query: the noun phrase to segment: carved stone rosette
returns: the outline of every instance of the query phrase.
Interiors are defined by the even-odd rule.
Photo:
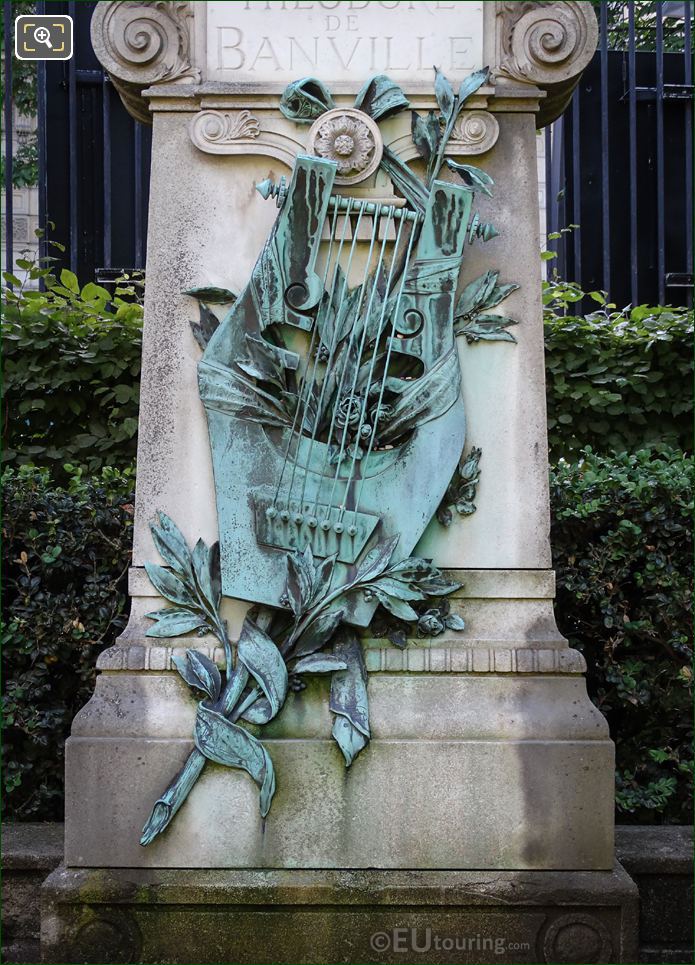
[[[542,944],[545,962],[566,962],[580,958],[589,962],[609,962],[613,952],[611,934],[604,921],[594,915],[581,912],[572,912],[558,917],[547,930]]]
[[[563,0],[551,3],[504,0],[498,1],[496,38],[497,48],[497,77],[532,84],[547,92],[548,96],[541,105],[538,120],[540,126],[547,124],[559,116],[566,105],[582,72],[591,60],[598,41],[598,26],[592,5],[584,0]]]
[[[378,126],[365,112],[351,108],[340,108],[328,111],[319,117],[310,129],[308,139],[308,148],[310,152],[320,157],[336,162],[338,170],[335,183],[342,185],[354,184],[365,180],[377,170],[383,153],[383,142]]]
[[[145,123],[151,123],[148,107],[140,96],[143,89],[154,84],[184,81],[196,84],[200,82],[200,71],[192,65],[192,5],[184,0],[174,2],[121,0],[114,2],[101,1],[96,5],[91,24],[91,39],[97,57],[104,66],[129,112],[137,119]]]

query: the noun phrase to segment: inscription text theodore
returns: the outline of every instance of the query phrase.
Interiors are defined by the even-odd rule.
[[[388,73],[407,87],[408,82],[431,84],[432,66],[437,65],[454,80],[458,74],[465,74],[482,65],[483,4],[475,2],[460,3],[455,0],[245,0],[239,3],[207,2],[208,76],[212,80],[256,83],[264,81],[284,84],[303,75],[315,74],[327,82],[353,82],[358,87],[360,78],[377,73]]]

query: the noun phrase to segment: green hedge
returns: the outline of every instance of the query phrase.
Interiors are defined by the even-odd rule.
[[[58,282],[47,269],[20,259],[17,265],[27,268],[32,282],[42,279],[47,288],[43,292],[22,287],[18,278],[4,272],[4,278],[13,282],[15,288],[2,287],[5,306],[2,340],[4,362],[3,399],[5,414],[3,437],[3,462],[15,465],[30,463],[51,468],[61,478],[64,463],[83,465],[91,473],[105,466],[127,467],[135,460],[139,395],[142,307],[132,300],[134,292],[130,283],[118,288],[115,296],[92,282],[80,288],[75,274],[63,269]]]
[[[694,467],[681,451],[662,448],[609,457],[587,449],[575,463],[562,462],[551,472],[552,543],[558,586],[556,612],[560,629],[587,658],[589,695],[608,719],[616,748],[617,809],[620,820],[686,822],[692,819],[692,644],[691,599],[693,572],[692,520]]]
[[[2,476],[4,510],[2,560],[3,621],[2,636],[4,747],[3,774],[6,816],[24,820],[62,819],[63,795],[63,747],[73,717],[93,692],[96,658],[101,649],[112,644],[127,620],[127,571],[131,561],[133,473],[104,469],[99,475],[85,479],[78,470],[68,470],[69,483],[63,488],[53,485],[48,471],[24,467],[5,470]]]
[[[132,284],[124,285],[111,305],[106,290],[90,283],[81,289],[74,275],[64,270],[58,283],[47,270],[34,267],[29,272],[34,281],[43,276],[49,290],[43,293],[20,288],[17,295],[5,288],[6,318],[3,327],[5,429],[3,458],[10,464],[32,463],[49,467],[60,478],[63,463],[79,464],[94,472],[103,466],[130,467],[135,459],[143,308],[132,300]],[[549,438],[551,462],[591,445],[596,451],[629,451],[661,441],[689,450],[692,436],[692,311],[642,306],[621,312],[606,304],[586,316],[571,315],[572,307],[588,296],[605,303],[599,292],[586,296],[576,285],[555,282],[544,285],[544,311]]]
[[[570,457],[589,444],[597,451],[631,451],[661,442],[687,450],[692,446],[693,313],[683,309],[641,306],[618,311],[598,291],[587,296],[577,286],[557,282],[544,285],[544,315],[549,442],[553,462],[563,456]],[[570,313],[578,302],[593,298],[602,307],[581,317]]]

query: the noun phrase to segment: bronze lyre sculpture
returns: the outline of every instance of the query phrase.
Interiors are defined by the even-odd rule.
[[[332,194],[336,163],[300,155],[271,235],[252,273],[251,281],[210,340],[199,366],[200,395],[207,412],[216,481],[223,593],[276,607],[283,597],[286,574],[285,552],[311,547],[314,558],[337,557],[333,582],[348,582],[365,551],[386,536],[400,535],[396,557],[408,557],[441,501],[464,446],[464,420],[453,320],[454,303],[472,197],[466,188],[435,181],[425,213]],[[367,626],[375,605],[354,599],[345,612],[347,622]],[[302,373],[299,353],[291,351],[281,334],[293,328],[307,336],[308,347]],[[367,248],[359,284],[349,288],[349,275],[359,243]],[[390,260],[385,257],[390,234],[394,236]],[[319,248],[325,246],[324,265],[319,267]],[[363,226],[367,237],[358,243]]]
[[[153,613],[149,635],[167,637],[194,631],[214,633],[225,649],[225,680],[212,660],[192,649],[174,658],[182,677],[207,697],[199,704],[193,753],[155,806],[142,834],[145,845],[168,825],[208,760],[246,770],[259,786],[261,814],[268,812],[276,784],[269,752],[246,725],[264,725],[279,712],[290,688],[299,689],[303,673],[330,673],[334,734],[348,765],[369,740],[366,677],[357,628],[368,626],[379,604],[400,624],[422,621],[424,609],[456,588],[431,562],[410,555],[449,489],[463,452],[465,428],[456,337],[514,339],[506,330],[513,320],[484,314],[516,286],[497,286],[497,272],[489,272],[468,285],[456,301],[465,244],[495,234],[471,212],[475,188],[490,192],[491,179],[478,169],[448,161],[464,183],[438,179],[448,141],[464,100],[486,81],[486,70],[465,80],[457,95],[439,71],[434,85],[441,114],[413,115],[413,139],[427,166],[423,181],[382,144],[375,120],[408,105],[401,91],[385,77],[375,78],[358,95],[355,109],[332,108],[332,98],[319,82],[308,79],[289,86],[280,108],[298,122],[312,122],[309,153],[298,156],[289,181],[259,183],[260,194],[277,202],[278,215],[245,289],[238,296],[205,288],[190,291],[201,303],[201,323],[193,328],[204,351],[198,365],[199,395],[207,413],[216,494],[220,544],[208,549],[201,540],[191,552],[173,522],[163,515],[152,527],[155,543],[168,567],[147,565],[152,584],[173,606]],[[223,595],[255,603],[236,644],[231,642],[219,608]],[[350,193],[352,187],[382,165],[400,195],[385,199]],[[204,303],[212,301],[233,303],[220,321]],[[462,619],[442,606],[443,621],[452,629],[463,629]]]

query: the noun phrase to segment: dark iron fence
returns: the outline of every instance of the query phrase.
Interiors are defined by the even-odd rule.
[[[145,262],[151,138],[151,129],[135,121],[129,116],[93,52],[90,39],[90,19],[96,3],[70,1],[63,3],[39,3],[38,8],[50,6],[52,13],[67,13],[73,17],[75,36],[75,56],[67,62],[42,62],[39,79],[40,92],[38,126],[40,138],[39,162],[41,199],[40,210],[45,220],[55,223],[54,235],[66,244],[69,266],[82,280],[114,270],[144,268]]]
[[[617,304],[692,304],[693,265],[692,42],[692,3],[602,3],[600,4],[600,46],[576,90],[569,111],[546,132],[546,223],[550,234],[570,226],[580,226],[548,243],[559,255],[552,264],[561,277],[579,282],[585,290],[606,290]],[[620,8],[620,22],[615,22],[616,8]]]
[[[68,61],[38,62],[37,101],[39,220],[49,236],[67,247],[64,255],[52,247],[49,254],[59,257],[57,267],[69,267],[82,282],[95,279],[105,282],[125,271],[145,268],[151,139],[151,129],[131,119],[91,48],[90,23],[95,2],[49,2],[36,3],[36,13],[69,14],[74,22],[74,57]],[[5,30],[5,90],[11,90],[14,4],[4,2],[5,23],[13,27]],[[7,224],[12,225],[12,153],[6,149],[5,184]],[[6,97],[4,120],[7,140],[11,119],[11,108]],[[9,234],[5,260],[9,269],[15,256]],[[44,243],[41,254],[48,254]]]
[[[605,289],[618,304],[649,302],[683,303],[692,301],[692,56],[691,3],[641,2],[618,3],[613,0],[599,4],[601,45],[577,88],[570,109],[546,134],[546,213],[549,233],[574,224],[580,226],[549,244],[559,255],[552,265],[563,278],[579,282],[585,290]],[[51,236],[67,245],[64,261],[83,281],[144,267],[151,144],[150,129],[130,119],[92,50],[88,31],[94,2],[38,2],[36,12],[70,13],[75,24],[75,56],[69,62],[41,62],[38,73],[39,203],[41,225],[55,223]],[[5,169],[6,224],[12,225],[12,163],[9,149]],[[11,90],[13,30],[5,30],[5,90]],[[11,104],[5,103],[6,146],[10,148]],[[13,21],[13,3],[4,2],[5,24]],[[8,267],[12,262],[11,236],[6,247]]]

